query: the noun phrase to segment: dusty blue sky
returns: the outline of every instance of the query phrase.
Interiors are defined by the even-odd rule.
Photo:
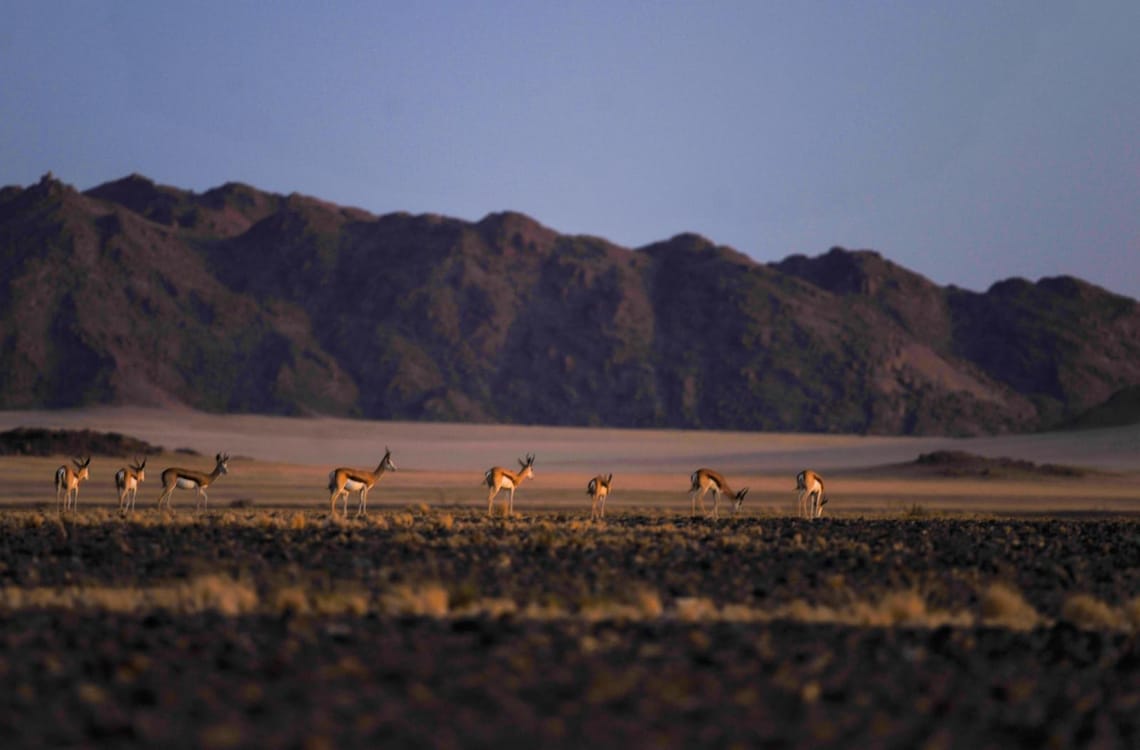
[[[165,184],[200,191],[234,180],[279,193],[296,191],[379,213],[402,210],[478,219],[492,210],[517,209],[562,232],[599,235],[632,248],[690,230],[769,262],[796,253],[815,255],[834,245],[872,249],[936,282],[981,290],[1000,278],[1073,274],[1137,298],[1140,290],[1140,1],[764,2],[309,2],[40,2],[7,3],[0,32],[0,184],[30,185],[48,170],[82,190],[136,171]]]

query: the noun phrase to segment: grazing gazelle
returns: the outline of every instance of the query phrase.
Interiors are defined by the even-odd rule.
[[[509,495],[506,513],[509,518],[513,513],[513,496],[516,489],[525,479],[534,477],[533,465],[536,457],[532,454],[527,454],[525,460],[517,459],[521,468],[518,472],[513,472],[501,467],[495,466],[485,472],[485,484],[489,487],[488,502],[488,515],[492,515],[493,502],[499,491],[504,488],[509,491]]]
[[[396,467],[391,458],[391,451],[386,446],[386,452],[375,470],[371,471],[342,467],[334,469],[329,475],[328,489],[330,490],[330,514],[335,516],[335,503],[338,498],[343,497],[343,510],[342,515],[347,519],[347,505],[349,492],[359,491],[359,502],[356,517],[366,516],[366,500],[368,491],[378,482],[385,471],[396,471]]]
[[[85,460],[73,459],[74,468],[62,464],[55,472],[55,484],[57,495],[57,503],[61,513],[69,508],[74,511],[77,507],[77,503],[80,481],[89,478],[89,465],[92,457],[88,456]]]
[[[823,512],[823,506],[828,503],[822,478],[819,474],[809,469],[805,469],[797,474],[796,479],[798,495],[798,516],[813,519],[822,517]]]
[[[721,493],[733,500],[733,514],[741,508],[743,500],[750,488],[746,487],[739,491],[734,493],[723,476],[718,472],[705,468],[700,468],[691,474],[691,514],[696,516],[696,508],[699,500],[702,513],[706,513],[703,498],[706,493],[712,491],[714,500],[713,518],[719,518],[718,506]]]
[[[115,483],[119,498],[119,508],[121,513],[134,509],[135,501],[139,484],[145,479],[145,471],[146,459],[144,455],[140,461],[137,457],[135,463],[119,469],[115,475]]]
[[[587,488],[587,493],[592,497],[591,520],[604,519],[605,507],[605,503],[611,488],[613,476],[612,473],[605,477],[599,475],[589,481]]]
[[[165,469],[162,473],[163,490],[158,499],[158,507],[161,508],[165,502],[166,508],[171,509],[171,498],[175,488],[186,489],[196,489],[197,493],[196,508],[208,509],[208,496],[205,489],[221,475],[228,473],[227,465],[230,457],[219,453],[216,457],[216,466],[210,474],[192,470],[174,467]]]

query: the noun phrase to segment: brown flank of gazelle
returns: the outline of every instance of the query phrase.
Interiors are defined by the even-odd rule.
[[[140,459],[136,457],[135,462],[118,470],[114,477],[119,499],[119,509],[121,514],[134,509],[138,486],[145,478],[146,457],[144,456]]]
[[[509,490],[509,496],[506,511],[508,517],[513,514],[513,496],[516,489],[525,479],[534,477],[533,465],[536,457],[532,454],[527,454],[526,459],[517,459],[521,469],[517,472],[513,472],[498,466],[493,467],[485,472],[484,482],[489,487],[488,500],[488,515],[492,514],[494,499],[501,489]]]
[[[713,493],[714,502],[712,518],[719,518],[719,498],[721,494],[733,499],[733,514],[741,508],[743,500],[750,488],[746,487],[738,492],[733,492],[724,477],[718,472],[705,468],[700,468],[691,474],[691,514],[696,515],[697,504],[699,501],[702,514],[706,513],[703,497],[708,491]]]
[[[347,519],[347,505],[349,492],[359,491],[359,502],[356,517],[366,516],[366,503],[367,493],[378,482],[385,471],[396,471],[396,467],[391,458],[391,451],[386,446],[386,452],[374,471],[344,467],[335,468],[329,475],[328,489],[330,490],[330,515],[335,515],[335,503],[338,498],[343,498],[343,508],[342,515]]]
[[[55,484],[58,509],[61,514],[69,508],[76,511],[80,481],[89,478],[89,466],[92,458],[88,455],[84,460],[72,459],[75,468],[65,465],[58,467],[55,473]]]
[[[605,477],[599,475],[590,480],[587,486],[587,492],[591,497],[592,501],[591,514],[591,520],[599,520],[604,519],[605,509],[605,503],[611,488],[613,476],[612,473]]]
[[[798,495],[797,500],[797,512],[799,516],[811,519],[821,518],[823,511],[823,507],[828,502],[822,477],[817,473],[809,469],[805,469],[797,474],[796,478]]]
[[[230,456],[219,453],[216,457],[216,465],[212,472],[208,473],[175,467],[165,469],[162,474],[163,489],[158,500],[158,508],[163,507],[164,503],[169,510],[171,507],[171,498],[175,488],[196,490],[196,511],[200,508],[204,510],[208,508],[208,495],[204,490],[221,475],[228,473],[227,466]]]

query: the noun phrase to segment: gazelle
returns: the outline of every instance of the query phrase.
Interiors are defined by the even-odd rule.
[[[805,469],[796,475],[796,489],[798,493],[798,516],[813,519],[822,517],[823,507],[828,501],[824,488],[822,477],[811,469]]]
[[[591,520],[604,519],[605,507],[605,503],[612,486],[613,473],[605,477],[599,475],[589,481],[587,488],[587,493],[592,497]]]
[[[536,457],[532,454],[527,454],[525,459],[518,459],[520,470],[515,472],[496,466],[486,471],[484,480],[489,489],[488,500],[488,515],[492,515],[493,502],[499,491],[505,488],[509,491],[509,496],[506,514],[508,518],[513,512],[513,496],[516,489],[525,479],[534,477],[533,465]]]
[[[69,508],[74,511],[77,507],[77,503],[80,481],[89,478],[89,465],[92,457],[88,456],[85,460],[72,459],[75,469],[66,465],[62,465],[55,471],[55,485],[57,496],[57,504],[61,513]]]
[[[135,463],[119,469],[115,475],[115,484],[118,492],[120,512],[124,513],[128,510],[133,510],[139,484],[145,479],[145,471],[146,459],[144,455],[141,460],[135,458]]]
[[[703,498],[708,491],[713,492],[714,504],[712,518],[718,518],[719,496],[723,494],[733,500],[733,514],[740,510],[743,500],[750,488],[746,487],[739,491],[734,493],[723,476],[718,472],[705,468],[700,468],[691,474],[691,514],[696,516],[696,508],[699,500],[702,513],[706,513]]]
[[[329,475],[328,489],[330,490],[330,514],[335,516],[335,503],[338,498],[343,497],[343,514],[347,519],[347,505],[349,492],[359,491],[360,495],[358,509],[355,517],[366,516],[366,500],[368,491],[378,482],[385,471],[396,471],[396,467],[391,458],[391,451],[386,446],[386,452],[375,470],[371,471],[342,467],[334,469]]]
[[[199,507],[208,509],[208,495],[204,490],[220,476],[229,472],[227,466],[230,456],[219,453],[216,457],[216,465],[212,472],[207,473],[174,467],[165,469],[162,473],[163,490],[158,499],[158,508],[163,507],[164,501],[167,508],[171,509],[171,498],[175,489],[196,489],[197,493],[196,511]]]

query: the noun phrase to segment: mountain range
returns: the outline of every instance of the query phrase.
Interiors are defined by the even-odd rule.
[[[632,250],[593,236],[563,235],[518,212],[493,213],[476,222],[436,215],[376,214],[296,194],[278,195],[233,182],[198,194],[133,175],[81,192],[47,174],[37,184],[0,189],[0,409],[34,409],[106,404],[185,406],[209,411],[537,424],[899,434],[966,435],[1038,430],[1080,423],[1084,415],[1120,401],[1140,383],[1140,304],[1072,277],[1000,280],[983,293],[939,285],[871,251],[835,248],[815,257],[796,255],[768,264],[691,233]]]

